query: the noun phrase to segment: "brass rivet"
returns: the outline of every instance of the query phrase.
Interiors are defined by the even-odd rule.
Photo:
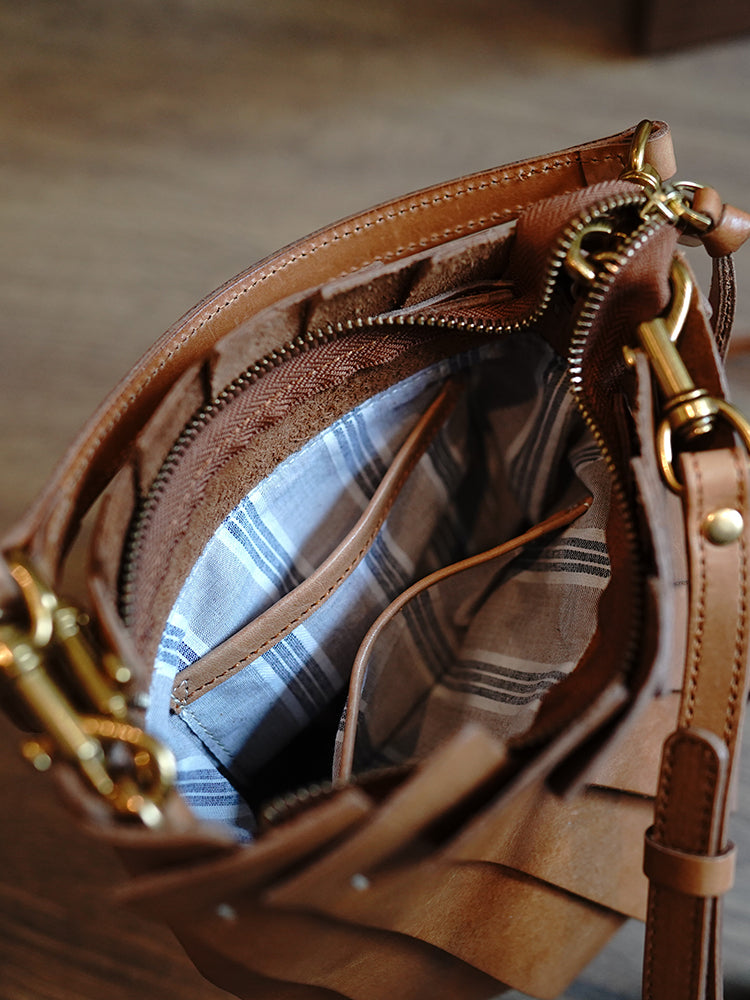
[[[705,536],[713,545],[725,545],[736,541],[742,534],[744,527],[743,515],[738,510],[731,508],[719,508],[706,516],[702,529]]]

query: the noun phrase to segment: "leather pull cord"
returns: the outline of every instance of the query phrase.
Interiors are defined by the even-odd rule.
[[[692,207],[698,212],[709,217],[712,221],[711,227],[701,238],[705,249],[713,260],[712,279],[709,298],[712,309],[712,327],[722,358],[727,348],[735,310],[735,275],[732,255],[750,238],[750,214],[724,203],[716,190],[710,187],[701,187],[695,191]]]
[[[720,355],[724,358],[728,346],[730,334],[733,326],[736,302],[736,289],[734,260],[731,254],[713,258],[712,277],[709,299],[712,310],[711,324]]]
[[[690,567],[690,607],[687,660],[678,727],[665,743],[653,827],[647,832],[644,869],[650,880],[643,987],[643,1000],[720,1000],[723,994],[720,947],[721,897],[733,884],[734,848],[727,840],[727,826],[747,684],[748,624],[748,555],[750,543],[749,485],[747,456],[732,449],[682,455],[683,496]]]

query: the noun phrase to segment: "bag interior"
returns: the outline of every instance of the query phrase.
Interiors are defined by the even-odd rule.
[[[439,362],[396,384],[349,411],[280,464],[233,508],[204,547],[170,612],[155,658],[147,729],[173,747],[178,757],[179,789],[197,814],[251,834],[258,805],[267,798],[330,777],[350,673],[359,646],[374,620],[415,580],[512,538],[556,511],[592,495],[594,502],[570,527],[527,547],[448,577],[423,591],[381,630],[369,659],[357,724],[356,773],[398,764],[429,752],[468,719],[479,719],[503,739],[527,729],[545,692],[574,668],[595,630],[597,600],[610,575],[604,534],[608,505],[607,472],[567,390],[564,362],[533,332],[493,340],[483,347]],[[341,543],[366,508],[399,446],[446,380],[459,376],[463,382],[456,406],[404,484],[384,524],[357,567],[306,620],[264,652],[176,712],[169,710],[177,677],[293,590]]]
[[[353,773],[358,775],[402,764],[427,754],[469,720],[480,721],[502,740],[528,730],[546,693],[575,668],[596,630],[597,606],[610,574],[605,534],[610,498],[609,471],[568,390],[567,362],[533,328],[452,339],[430,351],[427,364],[374,364],[355,333],[285,366],[304,374],[339,358],[336,382],[323,388],[351,404],[296,446],[279,449],[272,420],[252,436],[253,471],[259,451],[274,452],[262,477],[247,474],[248,489],[228,504],[178,586],[156,649],[146,726],[172,748],[178,760],[178,788],[198,817],[227,824],[241,840],[253,836],[263,802],[341,774],[341,741],[350,701],[349,727],[355,726]],[[422,310],[500,314],[511,292],[502,282],[502,233],[466,239],[441,255],[439,282],[421,257],[411,269],[411,288],[383,267],[366,287],[382,321],[409,322]],[[349,568],[294,628],[248,651],[242,637],[346,545],[405,441],[448,384],[455,398],[421,457],[398,482],[387,515]],[[577,506],[578,513],[562,530],[546,531],[529,545],[511,541],[554,514]],[[249,395],[228,405],[222,429],[245,426]],[[179,496],[171,502],[169,524],[190,527],[195,501],[181,512]],[[267,404],[271,378],[257,381],[255,411]],[[367,636],[367,652],[352,692],[348,692],[353,665]],[[176,701],[175,692],[197,676],[190,699]],[[209,454],[208,435],[198,434],[190,449]],[[306,400],[291,393],[287,412],[302,412]],[[206,678],[206,666],[216,660],[231,666]],[[332,296],[318,295],[318,311],[327,309]],[[428,577],[406,602],[399,596]],[[423,334],[414,325],[409,330],[412,346]],[[231,488],[243,475],[235,461]]]

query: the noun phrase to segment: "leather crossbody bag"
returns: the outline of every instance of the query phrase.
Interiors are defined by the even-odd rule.
[[[24,522],[6,534],[0,566],[0,657],[8,712],[29,731],[23,751],[39,770],[51,769],[92,834],[114,845],[132,873],[120,901],[171,926],[199,968],[216,983],[244,998],[490,998],[509,986],[541,998],[555,998],[629,916],[647,921],[643,995],[648,1000],[716,1000],[721,994],[720,909],[735,867],[727,830],[747,688],[750,426],[727,400],[723,366],[734,302],[732,255],[750,233],[750,219],[710,188],[668,180],[676,170],[667,126],[646,121],[623,134],[421,191],[322,230],[251,268],[212,294],[167,332],[95,413]],[[87,593],[63,601],[65,563],[89,511]],[[714,261],[711,289],[701,294],[678,244],[702,245]]]

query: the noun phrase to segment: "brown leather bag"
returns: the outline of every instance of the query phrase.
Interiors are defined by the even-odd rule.
[[[734,854],[726,832],[747,689],[749,425],[727,401],[722,363],[733,315],[732,254],[750,233],[750,217],[724,204],[713,189],[665,181],[676,170],[667,126],[647,122],[621,135],[424,190],[331,226],[265,260],[220,288],[169,330],[96,412],[24,522],[6,535],[0,567],[0,653],[9,711],[37,734],[24,751],[40,770],[51,766],[92,832],[115,846],[134,874],[120,900],[169,924],[203,973],[241,998],[490,998],[506,984],[543,999],[557,996],[629,916],[647,920],[644,998],[692,1000],[721,996],[720,906],[732,883]],[[56,595],[73,539],[97,499],[84,618]],[[702,244],[715,261],[710,303],[697,289],[677,242]]]

